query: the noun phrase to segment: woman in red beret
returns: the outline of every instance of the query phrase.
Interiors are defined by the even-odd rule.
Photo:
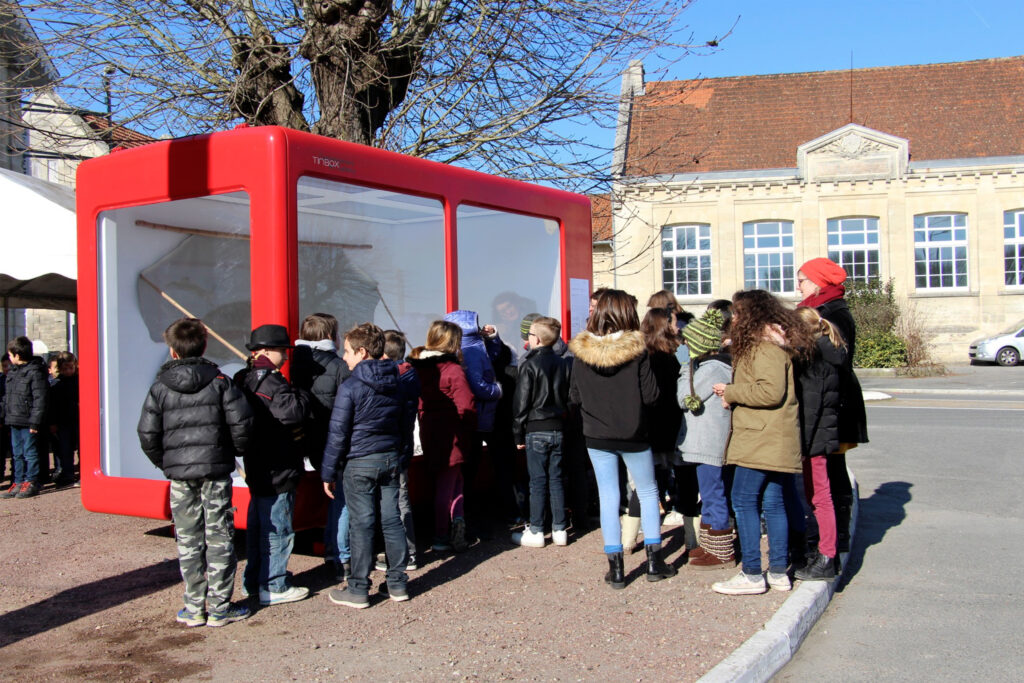
[[[852,488],[847,474],[845,453],[859,443],[868,443],[866,415],[862,391],[853,369],[853,361],[856,343],[856,324],[844,298],[847,271],[829,259],[820,257],[809,260],[800,267],[797,276],[799,290],[804,297],[799,306],[815,308],[823,318],[837,327],[846,343],[848,352],[845,363],[840,369],[839,448],[836,453],[828,454],[828,476],[836,515],[838,548],[842,552],[849,551],[849,525],[852,502]]]

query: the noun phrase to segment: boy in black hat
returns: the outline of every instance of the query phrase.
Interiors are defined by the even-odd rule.
[[[292,346],[285,326],[268,324],[253,329],[247,348],[252,354],[246,365],[234,378],[246,395],[254,413],[254,434],[244,458],[246,480],[251,495],[247,519],[247,563],[243,577],[244,594],[258,597],[260,604],[265,606],[302,600],[308,596],[308,587],[289,586],[286,571],[294,541],[292,518],[296,488],[303,471],[302,427],[310,413],[311,399],[308,393],[291,385],[280,371]]]

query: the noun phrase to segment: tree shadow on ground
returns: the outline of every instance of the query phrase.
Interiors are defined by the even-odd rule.
[[[836,591],[842,591],[847,583],[855,576],[862,566],[865,555],[869,548],[882,542],[888,530],[900,525],[906,516],[906,506],[912,497],[910,491],[913,484],[903,481],[885,482],[877,487],[871,496],[859,499],[859,509],[853,544],[842,571],[842,579]]]
[[[162,562],[66,589],[46,599],[0,615],[0,648],[49,630],[58,628],[79,619],[128,602],[142,596],[158,592],[181,581],[177,559],[169,559]]]

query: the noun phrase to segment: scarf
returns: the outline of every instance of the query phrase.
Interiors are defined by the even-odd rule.
[[[819,293],[809,296],[800,302],[797,306],[816,308],[830,301],[843,298],[845,294],[845,287],[841,284],[835,285],[827,285],[820,288]]]

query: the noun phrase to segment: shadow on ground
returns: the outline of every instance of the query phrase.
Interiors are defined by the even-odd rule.
[[[142,596],[158,592],[181,581],[176,558],[159,563],[64,590],[51,597],[10,612],[0,615],[0,648],[49,630],[54,629],[84,617],[130,601]]]
[[[877,487],[870,497],[860,499],[858,516],[854,541],[842,573],[842,582],[836,590],[841,591],[845,586],[857,573],[862,565],[865,555],[870,547],[879,544],[889,530],[900,525],[906,517],[906,505],[912,498],[910,490],[914,484],[902,481],[884,483]]]

